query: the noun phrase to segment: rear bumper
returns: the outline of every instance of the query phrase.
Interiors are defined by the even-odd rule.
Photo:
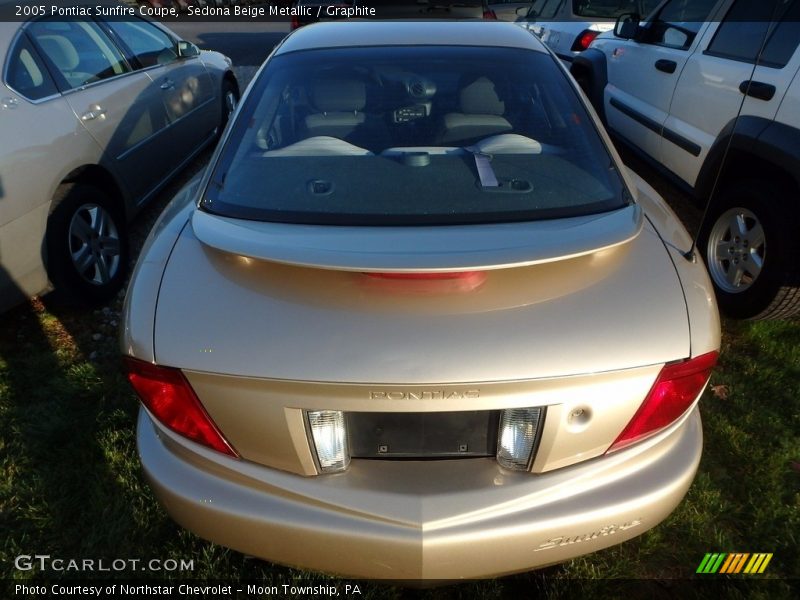
[[[492,458],[439,461],[384,461],[354,460],[347,472],[335,475],[303,477],[224,457],[180,438],[156,425],[143,409],[138,422],[138,447],[144,471],[159,499],[176,522],[207,539],[271,561],[362,578],[447,580],[496,576],[554,564],[625,541],[648,530],[669,515],[688,490],[698,466],[702,447],[702,430],[697,408],[669,431],[630,449],[542,475],[504,472]]]

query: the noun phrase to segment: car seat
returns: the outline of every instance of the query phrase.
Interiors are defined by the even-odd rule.
[[[468,140],[473,140],[510,131],[513,127],[504,116],[505,110],[505,104],[499,97],[496,91],[494,82],[485,77],[479,77],[461,89],[459,96],[460,113],[449,113],[444,115],[439,140],[440,144],[451,144]]]
[[[387,127],[378,116],[366,114],[365,109],[367,99],[366,86],[363,81],[352,78],[329,78],[314,81],[311,91],[311,104],[314,112],[306,116],[304,121],[305,137],[326,136],[342,139],[361,147],[372,149],[385,147],[389,137]]]

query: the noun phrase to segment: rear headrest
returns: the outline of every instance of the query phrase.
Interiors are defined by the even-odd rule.
[[[476,80],[462,89],[460,95],[460,104],[461,112],[466,114],[501,115],[505,113],[505,104],[499,98],[496,92],[494,83],[485,77],[481,77]]]
[[[313,93],[313,104],[320,112],[344,112],[359,111],[363,109],[366,103],[366,87],[363,82],[355,79],[325,79],[314,82]]]
[[[61,35],[42,35],[37,38],[44,52],[54,63],[59,70],[63,72],[69,72],[74,71],[80,61],[78,53],[74,46],[69,39]]]

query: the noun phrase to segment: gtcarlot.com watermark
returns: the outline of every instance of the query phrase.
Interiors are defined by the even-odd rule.
[[[36,554],[32,555],[20,555],[15,558],[14,563],[15,568],[20,571],[26,571],[37,570],[42,573],[51,572],[139,572],[145,571],[158,572],[185,572],[194,570],[194,560],[168,558],[164,559],[156,558],[151,559],[129,558],[104,559],[86,558],[70,558],[54,557],[48,554]]]

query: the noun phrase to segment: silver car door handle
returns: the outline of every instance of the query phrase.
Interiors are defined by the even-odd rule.
[[[160,86],[162,90],[166,90],[173,89],[175,85],[174,81],[167,79]]]
[[[81,116],[81,120],[85,122],[97,119],[106,115],[107,114],[107,110],[99,107],[95,107],[94,109],[87,112]]]

